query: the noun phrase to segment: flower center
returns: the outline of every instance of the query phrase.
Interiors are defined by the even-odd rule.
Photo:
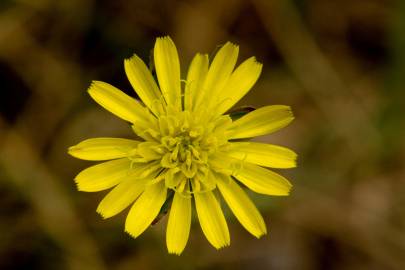
[[[190,181],[192,190],[210,189],[214,188],[207,179],[208,165],[208,156],[215,149],[207,143],[207,128],[202,127],[190,112],[181,112],[173,117],[169,116],[160,117],[159,121],[161,130],[161,144],[166,151],[161,160],[161,167],[166,168],[164,175],[166,186],[181,192],[185,190],[190,190]]]
[[[159,181],[164,180],[166,187],[182,193],[204,192],[215,188],[215,181],[210,169],[209,161],[209,157],[217,152],[219,148],[228,143],[225,134],[227,124],[231,123],[229,116],[220,116],[214,121],[201,117],[205,114],[200,113],[185,111],[162,114],[158,118],[158,129],[153,140],[146,141],[137,146],[136,153],[132,159],[136,162],[147,162],[152,161],[159,162],[161,170],[158,176],[154,181]]]

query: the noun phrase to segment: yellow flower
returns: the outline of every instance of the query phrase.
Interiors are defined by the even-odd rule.
[[[86,169],[79,173],[75,179],[79,191],[94,192],[113,188],[101,202],[96,210],[105,218],[114,216],[132,204],[125,223],[125,231],[135,238],[145,231],[164,208],[170,205],[166,236],[166,242],[169,253],[181,254],[188,240],[191,222],[193,199],[201,228],[209,242],[217,249],[230,245],[228,227],[217,196],[218,191],[242,225],[252,234],[258,238],[266,233],[266,226],[260,213],[241,187],[240,183],[255,192],[263,194],[281,196],[289,194],[291,184],[283,176],[262,167],[279,168],[295,167],[296,154],[285,147],[241,140],[271,133],[283,128],[294,119],[290,107],[281,105],[266,106],[250,112],[235,120],[225,113],[249,91],[261,73],[262,65],[251,56],[234,70],[238,55],[238,46],[228,42],[218,52],[210,64],[207,54],[197,54],[191,62],[183,88],[181,84],[179,59],[175,45],[169,37],[157,38],[154,49],[154,58],[159,87],[142,59],[135,55],[124,62],[126,75],[143,104],[125,94],[110,84],[94,80],[88,91],[92,98],[110,112],[131,123],[133,130],[143,141],[118,138],[97,138],[89,139],[69,148],[69,153],[76,158],[99,161],[110,160]]]

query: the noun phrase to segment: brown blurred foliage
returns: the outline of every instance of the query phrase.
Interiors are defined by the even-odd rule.
[[[405,269],[405,215],[404,211],[405,171],[404,122],[405,104],[405,1],[383,0],[294,0],[248,0],[164,1],[26,0],[0,0],[0,110],[0,269],[322,269]],[[178,46],[184,71],[195,52],[213,52],[217,46],[230,40],[240,45],[240,60],[255,55],[264,65],[263,74],[254,88],[239,104],[258,106],[270,104],[284,104],[292,106],[296,116],[295,122],[282,131],[259,139],[291,147],[299,154],[299,168],[281,172],[292,180],[294,188],[291,196],[283,198],[252,196],[264,215],[270,234],[259,240],[253,238],[230,216],[231,247],[219,251],[214,250],[204,238],[198,223],[193,224],[189,244],[181,257],[167,255],[164,239],[165,218],[135,241],[123,232],[125,213],[105,221],[94,211],[105,193],[80,193],[75,190],[74,175],[91,163],[72,159],[66,152],[67,147],[89,137],[114,136],[133,137],[127,125],[99,107],[87,95],[86,90],[92,79],[109,82],[135,97],[123,70],[123,59],[136,53],[147,61],[156,36],[170,35]]]

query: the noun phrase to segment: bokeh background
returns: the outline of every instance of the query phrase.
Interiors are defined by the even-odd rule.
[[[405,269],[405,151],[404,128],[405,100],[405,1],[375,0],[207,0],[203,1],[93,0],[0,0],[0,269],[271,269]],[[207,243],[197,222],[193,223],[189,244],[181,257],[168,255],[165,246],[166,217],[134,241],[123,230],[126,212],[105,221],[95,212],[98,203],[106,193],[81,193],[76,190],[73,179],[77,173],[92,163],[74,159],[66,154],[67,147],[89,137],[116,136],[132,138],[133,134],[127,124],[100,108],[85,92],[92,79],[101,80],[112,84],[135,97],[123,70],[123,59],[136,53],[147,62],[156,37],[169,34],[178,46],[184,72],[195,52],[210,53],[229,40],[240,45],[240,60],[255,55],[264,65],[263,73],[255,87],[239,104],[257,106],[271,104],[291,105],[297,120],[280,132],[258,139],[292,148],[299,154],[298,168],[280,172],[290,178],[295,187],[290,197],[281,198],[252,195],[255,203],[259,205],[268,226],[269,234],[259,240],[249,235],[230,214],[229,223],[232,245],[218,252]]]

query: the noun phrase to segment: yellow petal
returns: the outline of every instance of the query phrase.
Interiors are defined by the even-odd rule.
[[[190,65],[187,76],[187,81],[185,91],[184,105],[186,110],[192,110],[196,105],[196,101],[201,94],[202,96],[202,85],[204,81],[206,75],[208,71],[209,60],[207,54],[197,54],[193,59]]]
[[[93,81],[88,91],[91,97],[98,103],[106,109],[117,116],[127,121],[134,123],[140,121],[144,121],[148,122],[150,120],[147,114],[147,110],[134,99],[132,98],[113,86],[107,83],[99,81]]]
[[[170,210],[169,218],[167,226],[166,237],[167,248],[169,253],[177,254],[181,254],[185,247],[187,243],[189,236],[191,221],[191,197],[186,197],[178,192],[175,193],[172,204]]]
[[[157,38],[154,49],[154,58],[156,70],[157,75],[161,91],[167,103],[174,106],[178,109],[181,109],[181,97],[180,74],[180,67],[178,55],[176,47],[174,43],[169,36]]]
[[[129,212],[126,220],[125,227],[125,231],[129,233],[132,237],[136,238],[147,229],[147,227],[151,224],[158,214],[162,206],[166,199],[167,190],[163,182],[163,181],[156,184],[149,185],[141,195],[136,201]]]
[[[119,213],[135,201],[138,196],[144,191],[146,182],[151,179],[147,178],[137,179],[139,177],[134,175],[126,179],[111,190],[103,199],[98,206],[97,211],[104,218],[108,218],[113,216]]]
[[[80,191],[92,192],[104,190],[112,187],[123,181],[129,175],[130,165],[131,161],[127,158],[120,159],[109,161],[92,166],[82,171],[76,176],[75,180]]]
[[[106,160],[120,158],[128,156],[128,152],[135,148],[141,142],[132,140],[120,138],[91,138],[83,141],[76,145],[69,148],[68,153],[73,156],[80,159],[89,160]]]
[[[235,66],[237,59],[239,50],[238,46],[228,42],[218,51],[210,66],[206,77],[203,85],[200,91],[203,91],[203,95],[199,96],[196,102],[196,107],[202,106],[205,108],[210,107],[215,96],[219,94],[226,84]]]
[[[230,239],[228,227],[224,216],[220,206],[214,195],[211,191],[201,193],[194,193],[195,203],[196,208],[199,221],[203,232],[208,240],[215,248],[219,249],[226,246],[230,245]]]
[[[228,176],[218,175],[217,180],[218,178],[217,185],[222,195],[229,206],[231,210],[239,221],[250,233],[259,238],[267,232],[265,224],[263,219],[260,213],[256,207],[247,195],[239,185],[233,180]]]
[[[289,195],[289,192],[292,186],[289,181],[280,175],[269,170],[253,164],[245,163],[240,169],[233,172],[233,176],[236,178],[250,189],[255,192],[268,195],[275,195],[280,196]]]
[[[228,133],[231,139],[238,139],[259,136],[271,133],[276,131],[288,125],[294,118],[290,107],[282,105],[272,105],[263,107],[249,113],[232,123],[232,124]]]
[[[211,155],[209,159],[209,164],[213,171],[220,173],[231,175],[234,171],[237,171],[242,167],[243,161],[234,158],[227,154],[223,152],[215,152],[217,153]]]
[[[276,168],[291,168],[296,166],[296,160],[297,156],[295,152],[287,148],[275,145],[259,143],[251,142],[233,142],[230,149],[226,154],[232,157],[251,163],[267,167]]]
[[[255,57],[251,57],[242,63],[232,74],[223,90],[217,93],[215,97],[217,100],[216,104],[219,104],[215,108],[218,115],[222,114],[225,112],[238,102],[252,87],[255,84],[261,73],[262,68],[262,64],[256,61]]]
[[[161,94],[157,85],[149,70],[143,61],[136,55],[124,61],[124,66],[126,74],[132,86],[140,98],[149,109],[157,115],[157,108],[155,103],[160,101]]]

